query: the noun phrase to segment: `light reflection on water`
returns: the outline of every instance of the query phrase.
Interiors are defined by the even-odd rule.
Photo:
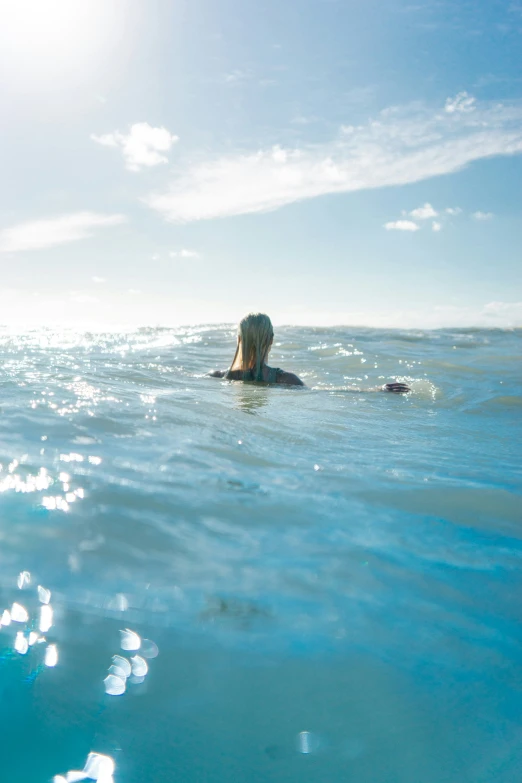
[[[10,700],[2,772],[6,780],[68,780],[68,771],[93,771],[126,783],[231,780],[316,781],[352,779],[367,783],[513,782],[519,773],[519,613],[521,538],[519,431],[520,383],[516,363],[521,337],[519,332],[412,333],[333,329],[280,329],[272,363],[298,372],[312,388],[299,390],[233,384],[203,377],[205,370],[228,365],[234,346],[234,330],[229,327],[144,330],[127,334],[83,335],[50,331],[0,332],[2,407],[0,422],[0,689]],[[364,391],[395,378],[407,380],[415,391],[406,398]],[[87,765],[79,769],[89,753],[110,759],[117,771]],[[29,742],[36,748],[31,757],[19,750]]]
[[[47,634],[53,626],[53,610],[50,604],[51,591],[39,585],[35,591],[31,589],[32,577],[30,571],[21,571],[16,580],[17,589],[25,593],[24,602],[31,606],[30,610],[17,601],[13,602],[10,609],[6,609],[1,612],[0,631],[5,638],[0,643],[4,648],[4,659],[10,652],[10,644],[13,652],[25,657],[33,647],[37,648],[31,662],[34,674],[38,672],[42,663],[45,667],[52,668],[56,666],[58,661],[58,652],[57,645],[53,643],[47,645],[47,638],[42,634]],[[23,630],[18,630],[21,625]]]
[[[83,770],[70,770],[65,776],[59,775],[54,776],[53,783],[75,783],[76,781],[93,780],[99,783],[113,783],[113,774],[115,770],[115,765],[114,760],[110,757],[102,754],[91,752],[88,756]]]

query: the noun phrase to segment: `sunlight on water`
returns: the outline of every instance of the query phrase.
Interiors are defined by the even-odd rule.
[[[438,332],[286,328],[278,331],[271,364],[299,373],[307,389],[274,388],[209,379],[206,371],[228,366],[234,349],[234,328],[218,326],[96,334],[62,330],[0,331],[2,402],[0,424],[0,671],[5,729],[2,774],[7,782],[97,780],[101,783],[262,781],[319,783],[348,779],[366,783],[512,782],[520,776],[519,601],[522,574],[519,331],[471,330]],[[412,386],[407,397],[379,392],[385,382],[398,379]]]
[[[131,651],[139,650],[144,654],[131,656],[130,659],[117,654],[112,656],[112,663],[108,670],[108,675],[104,680],[105,692],[110,695],[124,695],[128,679],[133,685],[141,684],[148,673],[149,667],[145,657],[156,657],[158,653],[157,645],[150,640],[145,640],[143,645],[139,636],[134,632],[127,629],[120,632],[120,645],[123,651]]]
[[[88,756],[83,770],[70,770],[65,776],[59,775],[54,776],[53,783],[75,783],[75,781],[92,780],[101,783],[113,783],[113,774],[115,770],[115,765],[114,760],[110,757],[102,754],[91,752]]]

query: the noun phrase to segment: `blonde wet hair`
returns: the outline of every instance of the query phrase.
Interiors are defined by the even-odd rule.
[[[225,378],[233,371],[243,371],[243,380],[252,380],[252,371],[256,382],[263,381],[263,366],[266,362],[273,341],[274,333],[270,318],[266,314],[258,313],[250,313],[241,320],[238,327],[238,341],[235,356]]]

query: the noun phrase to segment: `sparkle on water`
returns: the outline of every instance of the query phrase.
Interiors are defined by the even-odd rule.
[[[522,575],[520,331],[482,330],[423,332],[339,328],[277,329],[271,364],[299,373],[307,389],[272,388],[207,378],[207,370],[226,367],[233,355],[236,331],[228,325],[96,334],[54,330],[0,331],[1,374],[0,461],[0,674],[3,698],[2,779],[30,783],[96,780],[100,783],[263,781],[320,783],[348,779],[364,783],[512,782],[520,777],[520,602]],[[407,381],[413,392],[403,397],[374,390],[391,380]]]

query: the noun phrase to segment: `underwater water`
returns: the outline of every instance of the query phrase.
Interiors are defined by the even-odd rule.
[[[446,330],[431,332],[336,328],[283,328],[277,331],[270,363],[300,374],[308,389],[259,386],[205,378],[207,370],[227,367],[235,346],[234,329],[226,325],[99,334],[52,330],[0,331],[0,715],[2,726],[0,783],[61,783],[86,777],[105,783],[237,782],[314,783],[513,783],[522,777],[522,596],[521,369],[522,331]],[[396,378],[410,382],[413,392],[405,396],[363,390]]]

